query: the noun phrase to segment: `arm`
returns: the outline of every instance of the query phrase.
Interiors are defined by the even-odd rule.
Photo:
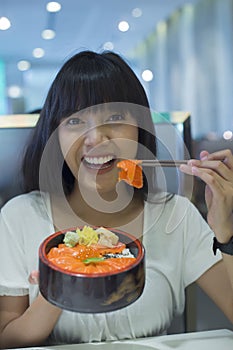
[[[43,344],[53,329],[60,315],[61,310],[49,303],[40,295],[34,301],[30,307],[27,294],[26,296],[0,296],[0,348],[23,347]]]
[[[210,154],[204,150],[200,155],[200,160],[190,160],[187,165],[181,165],[180,170],[188,174],[197,176],[206,183],[205,196],[208,211],[207,220],[215,235],[218,241],[222,243],[227,243],[233,235],[233,155],[228,149]],[[233,322],[233,256],[222,254],[224,260],[215,265],[207,271],[199,278],[197,282],[204,290],[224,312],[229,319]]]

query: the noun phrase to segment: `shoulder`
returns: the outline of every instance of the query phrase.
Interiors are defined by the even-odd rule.
[[[171,212],[171,210],[175,211],[180,210],[184,210],[184,208],[190,208],[194,207],[194,206],[188,198],[180,195],[174,194],[174,195],[164,192],[156,194],[152,197],[146,202],[145,207],[147,211],[154,211],[158,209],[159,208],[163,208],[164,212]]]
[[[47,194],[42,193],[38,191],[32,191],[32,192],[24,194],[19,195],[9,200],[1,209],[1,214],[4,216],[15,216],[19,217],[19,215],[29,215],[32,211],[37,210],[42,207],[46,203],[48,196]]]
[[[145,205],[145,216],[149,222],[153,222],[166,227],[166,232],[169,233],[174,232],[175,229],[183,227],[187,225],[191,225],[191,223],[200,222],[205,221],[192,202],[186,197],[179,195],[174,195],[171,197],[166,193],[160,193],[149,200]]]

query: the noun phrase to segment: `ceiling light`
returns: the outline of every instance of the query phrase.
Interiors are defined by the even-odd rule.
[[[119,30],[123,32],[125,32],[129,30],[129,23],[126,21],[121,21],[120,23],[119,21],[118,28]]]
[[[0,17],[0,30],[6,30],[10,28],[11,27],[11,23],[9,19],[6,17]]]
[[[114,48],[114,44],[112,42],[108,41],[109,42],[104,43],[103,48],[105,50],[113,50]]]
[[[50,29],[47,29],[43,30],[41,34],[42,38],[46,40],[50,40],[54,38],[56,34],[54,30]]]
[[[15,85],[10,86],[7,90],[7,93],[10,98],[18,98],[22,96],[22,90],[19,86]]]
[[[46,8],[48,12],[58,12],[60,11],[61,7],[60,3],[56,2],[49,2],[48,4],[47,2]]]
[[[139,8],[134,8],[132,11],[132,16],[136,18],[143,16],[142,15],[142,10]]]
[[[41,48],[35,48],[32,53],[35,58],[39,58],[43,57],[45,53],[43,49]]]
[[[153,74],[151,70],[147,69],[143,71],[142,74],[142,79],[147,82],[151,81],[152,79],[153,81]]]
[[[226,140],[231,140],[233,136],[233,135],[232,131],[228,130],[223,133],[223,138]]]
[[[29,69],[30,69],[31,65],[29,61],[23,60],[22,60],[18,62],[17,66],[20,71],[25,71]]]

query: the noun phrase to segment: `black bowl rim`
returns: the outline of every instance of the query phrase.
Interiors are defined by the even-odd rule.
[[[60,268],[56,265],[51,262],[47,259],[45,249],[48,243],[54,238],[69,231],[73,231],[77,229],[82,229],[85,225],[83,226],[78,226],[70,228],[65,229],[54,233],[49,236],[40,244],[39,251],[39,259],[47,266],[63,274],[70,276],[86,278],[93,278],[108,277],[120,274],[129,271],[140,263],[144,257],[145,251],[143,244],[139,240],[139,239],[132,235],[126,232],[113,228],[106,228],[115,233],[119,233],[122,235],[126,236],[132,240],[137,245],[138,249],[138,254],[134,263],[118,271],[109,273],[98,273],[92,274],[71,272],[67,270]],[[94,229],[100,228],[98,226],[92,226],[88,225]]]

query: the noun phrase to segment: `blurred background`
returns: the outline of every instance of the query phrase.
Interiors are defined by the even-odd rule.
[[[232,89],[233,83],[233,0],[127,0],[61,0],[57,3],[53,2],[48,7],[48,0],[0,0],[0,114],[25,113],[41,108],[50,84],[61,65],[73,54],[84,49],[100,51],[104,49],[114,50],[125,57],[145,86],[152,108],[157,111],[185,110],[192,114],[192,138],[208,137],[212,139],[218,137],[230,138],[233,125],[232,111],[233,107]]]
[[[212,151],[225,148],[233,148],[233,0],[61,0],[52,3],[47,0],[0,0],[0,165],[1,169],[0,184],[0,206],[20,191],[18,187],[18,162],[29,132],[35,124],[38,117],[37,113],[42,107],[50,85],[58,70],[69,57],[82,50],[113,50],[122,55],[133,69],[145,87],[152,109],[155,113],[155,124],[163,142],[177,139],[165,133],[163,128],[164,120],[170,122],[183,139],[187,149],[178,150],[173,156],[178,158],[187,157],[198,157],[201,149]],[[218,328],[228,328],[233,327],[198,288],[187,290],[188,301],[184,315],[180,319],[176,319],[170,331],[203,330]],[[204,184],[195,179],[192,200],[206,219],[206,209],[203,196]],[[159,121],[156,115],[163,115],[164,119]],[[164,152],[160,149],[162,158]]]

